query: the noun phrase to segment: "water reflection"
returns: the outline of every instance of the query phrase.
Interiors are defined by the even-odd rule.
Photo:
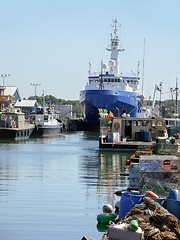
[[[24,143],[19,143],[8,144],[0,143],[0,150],[1,154],[0,163],[0,197],[1,209],[0,232],[0,239],[14,240],[35,239],[43,240],[70,239],[72,240],[81,239],[83,235],[90,236],[99,240],[102,235],[97,232],[96,226],[97,224],[96,217],[101,211],[103,204],[107,203],[114,204],[116,200],[114,192],[118,189],[126,187],[129,178],[120,174],[129,172],[125,163],[129,156],[129,153],[111,152],[99,152],[98,145],[98,133],[77,132],[65,134],[56,138],[40,138],[30,139]],[[69,224],[73,218],[73,226],[69,229]]]
[[[116,201],[116,197],[114,194],[115,190],[124,189],[128,187],[128,174],[129,170],[126,166],[126,160],[130,158],[131,153],[113,152],[100,152],[97,150],[93,150],[87,155],[83,157],[81,165],[81,169],[82,173],[80,175],[82,179],[80,180],[86,185],[87,193],[90,192],[92,187],[96,186],[96,190],[97,190],[96,194],[98,194],[99,198],[106,198],[106,202],[110,203],[114,205]]]

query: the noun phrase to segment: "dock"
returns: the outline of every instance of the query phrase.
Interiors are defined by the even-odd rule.
[[[101,138],[99,138],[99,147],[100,149],[115,150],[122,150],[126,151],[124,150],[131,151],[129,150],[135,151],[139,149],[144,150],[149,150],[155,142],[154,141],[148,142],[134,141],[130,141],[122,142],[124,141],[116,142],[107,142],[101,141]]]

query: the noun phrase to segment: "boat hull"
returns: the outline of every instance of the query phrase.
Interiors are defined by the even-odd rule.
[[[32,136],[39,136],[41,137],[57,135],[61,133],[62,131],[62,125],[60,124],[55,126],[51,125],[52,126],[48,125],[49,126],[41,125],[36,125],[36,126],[32,134]]]
[[[140,99],[138,97],[136,93],[130,92],[119,91],[107,90],[85,90],[80,92],[80,103],[81,109],[86,126],[87,125],[99,125],[99,113],[98,109],[100,108],[102,109],[106,109],[113,112],[115,117],[116,115],[117,117],[117,110],[115,110],[115,107],[119,109],[119,115],[121,116],[123,112],[121,111],[126,108],[127,114],[128,114],[132,117],[136,117],[137,112],[140,111],[140,107],[138,104],[140,103]]]
[[[0,128],[0,139],[4,139],[19,140],[25,140],[29,138],[32,133],[34,129],[34,125],[33,127],[25,128]]]

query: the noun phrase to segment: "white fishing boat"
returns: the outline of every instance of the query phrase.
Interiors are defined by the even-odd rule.
[[[35,127],[35,125],[30,123],[30,121],[29,120],[25,118],[25,114],[18,109],[12,108],[14,107],[10,107],[7,109],[3,109],[2,113],[1,111],[0,114],[0,139],[6,139],[21,140],[28,139],[29,137],[32,133]]]
[[[62,131],[63,124],[57,120],[53,112],[48,109],[47,110],[44,106],[43,108],[39,108],[36,112],[31,114],[30,119],[31,119],[31,123],[35,124],[35,128],[32,134],[32,136],[51,136],[60,134]]]

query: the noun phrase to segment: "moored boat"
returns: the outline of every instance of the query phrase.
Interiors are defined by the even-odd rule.
[[[25,119],[25,114],[18,109],[14,109],[13,107],[9,107],[8,109],[4,109],[1,113],[0,111],[0,139],[6,139],[21,140],[28,139],[29,137],[32,133],[34,129],[35,125],[30,123],[29,120]]]
[[[111,42],[110,46],[107,50],[111,52],[111,57],[108,65],[106,64],[101,64],[101,73],[95,75],[91,74],[91,68],[89,71],[89,75],[88,82],[84,90],[80,92],[80,103],[81,109],[85,124],[87,127],[87,129],[98,129],[100,124],[99,119],[99,109],[101,108],[106,109],[113,112],[116,106],[120,111],[120,115],[124,110],[132,117],[136,117],[137,112],[141,111],[141,98],[137,95],[136,90],[139,89],[139,70],[136,76],[124,76],[119,70],[119,51],[123,51],[125,49],[120,49],[119,44],[119,40],[117,34],[117,20],[114,20],[114,36],[111,36]]]
[[[52,112],[47,110],[48,109],[42,108],[35,113],[31,114],[31,122],[35,124],[35,128],[32,134],[32,136],[51,136],[60,134],[62,130],[63,124],[57,120],[55,116]]]

